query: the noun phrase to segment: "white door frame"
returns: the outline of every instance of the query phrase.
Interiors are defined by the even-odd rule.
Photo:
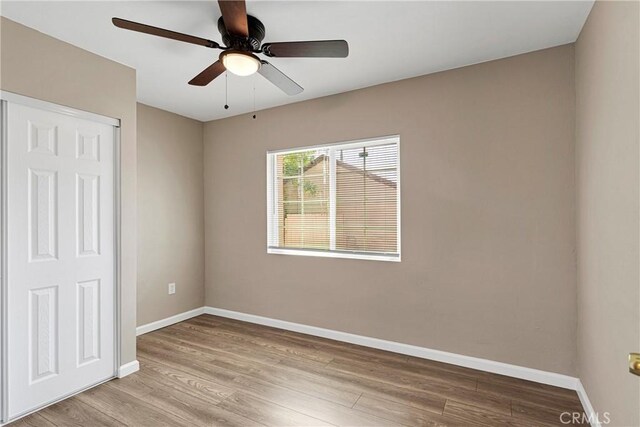
[[[7,124],[7,103],[14,103],[92,121],[110,125],[114,127],[114,216],[115,220],[114,241],[114,277],[115,281],[114,292],[114,317],[115,321],[114,330],[114,356],[113,379],[117,376],[120,365],[121,333],[121,225],[120,215],[121,209],[121,195],[120,120],[60,105],[5,91],[0,91],[0,361],[0,426],[7,422],[8,384],[7,378],[8,366],[7,329],[7,292],[8,288],[7,271],[7,152],[8,145]],[[60,400],[70,396],[60,396]]]

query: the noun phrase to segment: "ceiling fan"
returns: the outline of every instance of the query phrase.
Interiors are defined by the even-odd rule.
[[[245,1],[217,0],[222,14],[217,24],[225,47],[214,41],[152,26],[114,17],[112,21],[116,27],[194,44],[210,48],[222,50],[218,60],[204,70],[190,81],[189,85],[202,86],[207,85],[226,70],[240,76],[247,76],[257,72],[288,95],[295,95],[302,92],[303,88],[267,61],[261,59],[255,54],[262,54],[268,57],[310,57],[343,58],[348,56],[349,49],[346,40],[298,41],[291,42],[261,43],[265,36],[265,28],[261,21],[252,16],[247,15]]]

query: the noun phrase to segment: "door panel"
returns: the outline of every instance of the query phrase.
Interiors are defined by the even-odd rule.
[[[77,333],[78,363],[79,366],[100,359],[100,327],[99,323],[100,301],[100,279],[81,282],[77,284],[78,306],[78,335]]]
[[[86,256],[99,255],[99,233],[100,229],[98,221],[98,213],[100,208],[99,191],[99,175],[77,174],[77,205],[78,209],[77,216],[77,250],[78,256]]]
[[[57,361],[58,355],[58,305],[57,296],[58,286],[52,286],[45,288],[29,290],[30,307],[29,329],[28,333],[31,339],[30,343],[30,349],[28,357],[32,360],[31,373],[29,380],[33,383],[58,374],[58,365]]]
[[[9,103],[7,119],[7,209],[8,379],[8,416],[12,418],[114,376],[114,306],[115,302],[114,261],[114,127],[69,116]]]
[[[29,169],[28,186],[29,197],[28,200],[28,210],[29,222],[28,226],[29,242],[30,246],[29,251],[29,259],[31,262],[38,261],[55,260],[57,257],[57,249],[58,245],[57,238],[57,172],[53,170]]]

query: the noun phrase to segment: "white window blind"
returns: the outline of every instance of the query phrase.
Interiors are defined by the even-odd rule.
[[[400,193],[399,136],[279,151],[267,152],[268,253],[325,256],[400,261]]]

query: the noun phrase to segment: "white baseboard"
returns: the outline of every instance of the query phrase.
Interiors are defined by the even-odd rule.
[[[122,378],[134,373],[138,371],[139,369],[139,362],[136,360],[133,361],[125,364],[119,367],[117,375],[118,378]]]
[[[589,399],[586,391],[581,381],[578,380],[576,390],[584,410],[587,416],[590,423],[591,427],[603,427],[599,419],[598,420],[598,415],[591,403]]]
[[[311,326],[249,314],[212,307],[204,307],[204,313],[278,328],[306,334],[378,349],[451,364],[545,384],[573,390],[577,390],[579,381],[576,377],[499,362],[411,345]]]
[[[171,325],[200,315],[204,313],[204,307],[201,307],[185,312],[163,319],[140,326],[136,328],[136,335],[138,336],[162,328],[166,327]]]

